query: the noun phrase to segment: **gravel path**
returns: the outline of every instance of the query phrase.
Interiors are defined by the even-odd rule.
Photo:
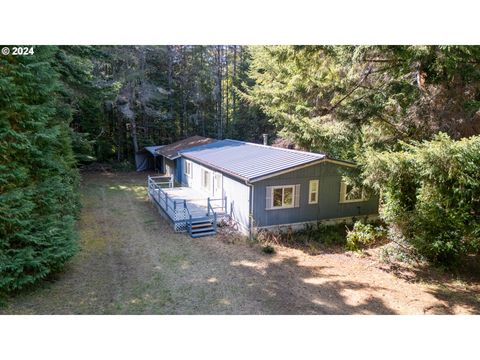
[[[346,254],[326,254],[311,256],[297,250],[278,248],[275,255],[264,255],[257,247],[238,241],[232,244],[215,237],[193,239],[184,234],[174,233],[170,226],[147,200],[145,188],[145,174],[127,173],[88,173],[83,176],[82,190],[84,207],[79,225],[82,250],[56,278],[29,292],[24,293],[9,301],[2,313],[15,314],[412,314],[435,313],[478,313],[478,309],[465,303],[452,303],[440,297],[438,291],[431,286],[408,282],[380,269],[370,260]]]

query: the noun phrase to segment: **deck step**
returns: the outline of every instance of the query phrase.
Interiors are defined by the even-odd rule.
[[[205,226],[199,227],[191,227],[191,232],[194,233],[194,232],[197,233],[213,230],[214,230],[214,228],[212,224],[206,224]]]
[[[211,227],[207,227],[199,229],[192,229],[192,234],[202,234],[208,232],[214,231],[216,230],[212,227],[214,226],[209,226]]]
[[[205,217],[207,218],[202,218],[192,219],[192,223],[190,225],[190,233],[191,237],[196,238],[204,236],[214,235],[216,234],[216,230],[215,226],[214,221],[211,217]]]
[[[204,223],[192,224],[191,228],[193,229],[191,230],[197,229],[201,229],[206,227],[211,228],[212,226],[212,222],[206,222]]]
[[[206,236],[215,235],[216,233],[216,231],[212,230],[213,231],[206,232],[196,233],[192,233],[191,236],[192,238],[196,238]]]
[[[213,220],[213,218],[209,216],[204,217],[192,218],[191,224],[195,224],[207,222],[212,222]]]

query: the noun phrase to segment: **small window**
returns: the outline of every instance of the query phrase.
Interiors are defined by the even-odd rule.
[[[356,187],[352,185],[346,183],[342,181],[341,183],[340,192],[340,202],[342,203],[355,202],[359,202],[367,200],[363,187]]]
[[[202,170],[202,187],[209,191],[211,190],[211,172],[207,170],[203,169]]]
[[[185,161],[185,175],[190,176],[191,176],[192,172],[192,163],[190,161],[186,160]]]
[[[319,180],[310,180],[309,185],[309,204],[314,204],[318,203]]]
[[[295,186],[285,186],[283,187],[272,187],[272,204],[271,208],[289,208],[294,207]]]

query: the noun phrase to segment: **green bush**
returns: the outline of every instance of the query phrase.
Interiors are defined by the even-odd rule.
[[[416,248],[419,253],[434,262],[450,265],[458,261],[463,254],[480,251],[480,136],[454,141],[444,134],[439,134],[431,141],[412,144],[403,144],[400,151],[378,153],[374,151],[367,152],[364,159],[364,172],[366,184],[382,192],[384,202],[383,217],[388,223],[395,224],[402,232],[404,237]]]
[[[270,245],[266,245],[262,247],[262,251],[266,254],[273,254],[275,251],[274,247]]]
[[[346,240],[346,248],[352,251],[356,251],[361,248],[370,246],[374,244],[381,239],[385,238],[387,233],[385,228],[381,226],[375,226],[371,224],[365,224],[359,221],[356,221],[352,229],[347,231]]]
[[[345,224],[326,225],[320,221],[316,225],[312,225],[308,224],[304,230],[298,232],[299,236],[304,236],[308,240],[314,241],[328,246],[333,245],[341,245],[345,244],[345,237],[346,233],[345,228]]]

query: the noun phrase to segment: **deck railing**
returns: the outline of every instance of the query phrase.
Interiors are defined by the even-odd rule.
[[[214,231],[216,231],[217,223],[217,215],[212,206],[211,200],[209,197],[207,200],[207,216],[213,216],[213,225]],[[214,201],[218,199],[213,199]]]
[[[178,231],[191,231],[190,226],[192,222],[192,215],[188,208],[188,204],[187,199],[173,199],[162,189],[167,188],[172,188],[174,184],[173,177],[159,176],[148,176],[148,191],[149,195],[168,216],[173,221],[175,230]],[[207,212],[205,216],[212,218],[215,230],[216,229],[217,217],[217,211],[220,210],[226,213],[226,197],[222,198],[207,198]],[[204,198],[200,199],[189,199],[188,201],[195,201],[204,200]]]
[[[158,176],[154,177],[148,176],[148,192],[150,196],[174,222],[175,230],[182,231],[185,226],[185,220],[187,216],[185,201],[173,199],[162,189],[173,187],[173,177]]]
[[[227,198],[226,196],[222,198],[208,198],[208,202],[214,210],[221,210],[221,211],[226,213],[227,211]],[[208,204],[207,207],[208,209]]]
[[[184,200],[184,206],[186,217],[186,230],[190,233],[188,234],[192,235],[192,216],[187,206],[187,202],[188,201]]]

